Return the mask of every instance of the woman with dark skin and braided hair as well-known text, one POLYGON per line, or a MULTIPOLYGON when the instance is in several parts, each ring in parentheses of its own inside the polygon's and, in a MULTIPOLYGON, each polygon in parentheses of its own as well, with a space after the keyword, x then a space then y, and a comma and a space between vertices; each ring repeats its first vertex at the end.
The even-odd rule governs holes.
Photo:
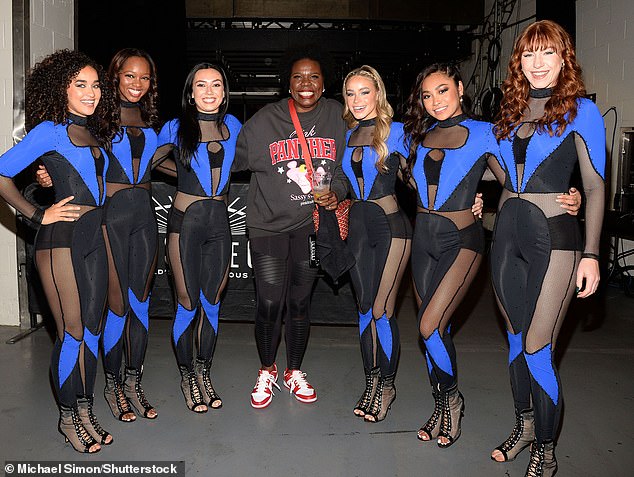
POLYGON ((509 366, 517 424, 510 436, 492 452, 491 459, 500 462, 512 460, 527 446, 531 452, 526 477, 551 477, 557 470, 554 448, 562 407, 559 377, 554 359, 555 343, 572 296, 584 298, 596 292, 599 281, 598 253, 604 207, 605 137, 603 120, 597 106, 585 97, 585 88, 570 35, 558 24, 545 20, 529 25, 516 40, 503 87, 500 119, 496 122, 494 131, 500 145, 499 159, 505 174, 504 187, 498 208, 491 253, 491 267, 495 294, 506 325, 509 344, 509 366), (578 165, 586 197, 585 236, 583 241, 576 221, 554 206, 554 199, 558 192, 568 187, 572 172, 578 165))
POLYGON ((106 249, 101 228, 105 195, 105 171, 108 165, 110 144, 118 129, 119 110, 101 67, 82 53, 60 49, 33 67, 26 84, 26 121, 29 132, 23 140, 0 157, 0 194, 24 216, 40 227, 35 242, 35 261, 57 328, 57 337, 52 355, 51 372, 60 410, 59 430, 77 451, 93 453, 100 450, 100 444, 112 444, 112 436, 100 426, 92 410, 99 341, 105 308, 108 276, 106 249), (26 201, 18 191, 11 178, 40 158, 56 183, 54 204, 45 210, 39 209, 26 201))

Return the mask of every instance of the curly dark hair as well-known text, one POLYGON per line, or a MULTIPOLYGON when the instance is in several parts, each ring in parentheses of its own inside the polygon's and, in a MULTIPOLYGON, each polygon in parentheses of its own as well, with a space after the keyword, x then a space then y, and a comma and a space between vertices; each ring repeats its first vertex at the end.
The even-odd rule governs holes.
POLYGON ((63 49, 57 51, 46 57, 32 68, 26 80, 25 94, 26 126, 27 131, 44 121, 51 121, 56 124, 64 124, 68 122, 68 100, 67 89, 71 82, 84 67, 89 66, 96 70, 100 84, 101 98, 95 111, 88 119, 87 126, 89 130, 103 147, 109 150, 111 141, 119 131, 120 115, 119 103, 115 96, 113 89, 102 67, 84 53, 63 49))
POLYGON ((563 60, 563 66, 560 72, 551 97, 546 104, 543 118, 536 122, 539 131, 547 130, 550 135, 562 135, 567 125, 575 119, 577 112, 577 100, 585 95, 586 91, 582 77, 582 72, 577 60, 571 36, 558 24, 549 20, 542 20, 529 25, 516 40, 509 62, 506 80, 502 84, 503 97, 500 108, 499 117, 495 124, 494 131, 498 139, 508 138, 521 120, 528 103, 530 83, 522 71, 521 60, 524 51, 536 51, 552 47, 563 60))
MULTIPOLYGON (((456 88, 462 81, 460 72, 454 64, 446 63, 435 63, 426 67, 419 73, 413 86, 409 97, 406 103, 406 110, 403 117, 404 129, 406 144, 409 144, 409 155, 407 159, 407 170, 405 174, 409 179, 413 167, 416 161, 416 151, 418 146, 422 144, 429 129, 437 120, 426 111, 421 95, 422 82, 429 76, 435 73, 441 73, 447 76, 454 81, 456 88)), ((465 95, 463 95, 461 105, 462 112, 472 118, 470 108, 470 99, 465 95)))
POLYGON ((294 64, 298 61, 304 59, 309 59, 316 62, 320 65, 325 87, 328 88, 333 80, 334 74, 334 63, 330 54, 322 49, 319 45, 313 44, 307 44, 295 47, 286 51, 280 60, 280 76, 281 90, 285 91, 289 88, 291 71, 294 64))
POLYGON ((113 57, 108 68, 108 76, 114 87, 116 93, 118 93, 119 83, 119 74, 125 62, 132 57, 138 57, 147 61, 150 71, 150 77, 149 88, 147 92, 138 102, 140 109, 142 120, 153 129, 158 132, 160 126, 160 122, 158 110, 158 87, 157 83, 158 79, 156 65, 152 58, 146 51, 135 48, 125 48, 118 51, 113 57))
POLYGON ((218 71, 222 78, 225 96, 219 108, 219 114, 216 123, 219 129, 223 123, 228 109, 230 92, 229 89, 228 79, 225 71, 219 64, 207 62, 203 62, 195 65, 190 71, 185 81, 182 93, 181 102, 181 112, 179 116, 178 140, 179 148, 178 160, 189 170, 191 169, 191 163, 201 138, 200 126, 198 120, 198 112, 196 106, 190 102, 193 92, 193 86, 195 75, 199 70, 208 69, 212 69, 218 71))

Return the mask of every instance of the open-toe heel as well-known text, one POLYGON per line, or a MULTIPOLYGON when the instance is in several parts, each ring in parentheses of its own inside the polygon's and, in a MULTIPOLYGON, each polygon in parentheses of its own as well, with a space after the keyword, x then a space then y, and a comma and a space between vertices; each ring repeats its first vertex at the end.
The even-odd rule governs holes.
POLYGON ((395 374, 379 378, 375 392, 370 406, 364 418, 367 422, 378 422, 384 420, 392 404, 396 397, 396 389, 394 385, 395 374))
POLYGON ((108 432, 102 428, 93 411, 94 396, 87 396, 77 400, 77 412, 84 427, 93 438, 101 445, 110 445, 113 441, 113 436, 108 432))
POLYGON ((495 462, 509 462, 515 460, 516 456, 533 442, 535 438, 534 425, 534 414, 532 409, 527 409, 520 412, 516 411, 516 421, 513 430, 507 439, 493 450, 491 457, 495 462), (497 460, 493 454, 497 449, 500 453, 504 460, 497 460))
POLYGON ((370 372, 365 375, 365 388, 363 394, 357 402, 352 412, 358 417, 364 417, 368 411, 374 396, 375 391, 379 380, 379 368, 373 368, 370 372))
POLYGON ((457 441, 461 434, 461 421, 464 414, 464 398, 458 390, 456 386, 442 394, 442 407, 443 405, 441 424, 437 444, 441 448, 447 448, 451 446, 457 441), (441 438, 447 439, 447 442, 441 442, 441 438))
POLYGON ((58 430, 65 438, 65 442, 70 443, 75 450, 82 453, 95 453, 100 451, 101 447, 97 441, 90 435, 82 423, 77 410, 66 406, 60 406, 60 417, 58 425, 58 430))
POLYGON ((124 422, 132 422, 136 420, 136 416, 133 411, 127 398, 124 393, 122 384, 119 376, 109 372, 105 372, 105 380, 106 384, 104 390, 104 397, 114 417, 118 420, 124 422))
POLYGON ((529 463, 525 477, 553 477, 557 471, 557 464, 554 452, 554 445, 553 441, 545 441, 540 444, 535 442, 531 447, 531 451, 529 463))
POLYGON ((181 375, 181 389, 185 399, 187 407, 192 411, 199 414, 206 413, 208 409, 204 401, 198 382, 195 371, 193 370, 188 370, 186 366, 180 366, 179 368, 181 375))
POLYGON ((418 430, 417 437, 420 440, 424 442, 429 442, 435 439, 439 436, 443 412, 443 405, 440 392, 433 391, 434 403, 434 410, 431 416, 423 426, 418 430))
POLYGON ((195 371, 199 387, 203 396, 203 400, 207 406, 213 409, 218 409, 222 407, 222 400, 213 387, 210 375, 211 362, 207 362, 196 358, 195 371))
POLYGON ((141 370, 125 367, 124 393, 128 401, 136 410, 140 414, 145 418, 150 419, 156 419, 158 415, 154 407, 148 402, 141 384, 143 371, 141 367, 141 370))

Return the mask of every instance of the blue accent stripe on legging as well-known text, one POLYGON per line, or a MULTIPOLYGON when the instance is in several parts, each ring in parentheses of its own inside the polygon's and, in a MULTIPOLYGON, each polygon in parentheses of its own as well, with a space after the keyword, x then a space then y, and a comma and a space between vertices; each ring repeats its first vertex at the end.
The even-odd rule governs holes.
POLYGON ((140 321, 147 331, 149 327, 149 320, 148 316, 149 312, 149 304, 150 294, 145 301, 139 301, 131 289, 128 289, 128 294, 130 306, 134 312, 139 321, 140 321))
POLYGON ((107 355, 121 338, 125 323, 125 317, 122 317, 109 310, 108 311, 103 332, 103 338, 104 354, 107 355))
POLYGON ((540 350, 532 354, 524 352, 524 354, 530 373, 546 393, 552 400, 555 405, 558 403, 559 387, 552 363, 552 352, 551 345, 549 344, 540 350))
POLYGON ((393 339, 391 326, 389 320, 384 313, 380 318, 375 321, 377 331, 377 335, 380 343, 389 361, 391 360, 392 354, 393 339))
POLYGON ((362 335, 372 319, 372 309, 370 308, 365 314, 361 312, 359 312, 359 331, 360 335, 362 335))
POLYGON ((522 351, 522 333, 521 331, 516 334, 514 334, 507 330, 507 334, 509 345, 509 366, 517 357, 522 351))
POLYGON ((201 290, 200 296, 200 300, 203 308, 205 312, 207 318, 211 326, 216 334, 218 333, 218 327, 219 313, 220 301, 216 304, 211 304, 204 295, 201 290))
POLYGON ((179 339, 186 329, 194 319, 196 311, 196 309, 190 310, 185 309, 182 305, 178 304, 174 322, 173 327, 173 334, 174 344, 177 345, 179 339))
POLYGON ((449 375, 454 376, 450 357, 440 336, 438 329, 435 329, 434 331, 428 339, 423 338, 426 348, 434 362, 440 369, 449 375))
POLYGON ((77 362, 81 343, 81 340, 77 340, 67 332, 64 332, 64 337, 61 346, 59 358, 58 371, 59 387, 61 388, 70 375, 77 362))

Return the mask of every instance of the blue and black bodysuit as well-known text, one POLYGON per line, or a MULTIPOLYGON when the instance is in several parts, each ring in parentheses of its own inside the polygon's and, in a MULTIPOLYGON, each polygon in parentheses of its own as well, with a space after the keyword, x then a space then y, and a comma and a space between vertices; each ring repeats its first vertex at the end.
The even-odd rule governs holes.
POLYGON ((412 271, 419 310, 418 315, 420 332, 425 344, 428 373, 435 393, 445 393, 457 385, 456 353, 450 333, 449 320, 464 297, 478 270, 484 253, 484 235, 481 222, 475 218, 471 210, 479 183, 488 165, 499 178, 501 171, 495 157, 497 146, 491 130, 491 124, 470 119, 464 114, 437 123, 426 133, 422 143, 417 149, 410 181, 417 191, 417 214, 412 245, 412 271))
POLYGON ((23 140, 0 157, 0 192, 5 199, 26 217, 40 224, 44 213, 29 203, 20 195, 11 178, 40 158, 55 184, 55 203, 72 195, 72 204, 80 207, 79 218, 72 222, 61 221, 41 226, 36 236, 35 261, 57 329, 57 336, 52 357, 51 368, 55 390, 60 405, 75 408, 78 398, 93 395, 97 365, 98 347, 103 316, 105 312, 108 278, 106 250, 101 227, 102 219, 102 206, 105 200, 104 185, 104 172, 108 166, 108 156, 86 127, 86 118, 68 113, 69 121, 61 125, 46 121, 39 124, 28 133, 23 140))
POLYGON ((403 139, 403 123, 393 122, 386 143, 390 155, 385 160, 385 170, 379 171, 377 167, 378 153, 371 147, 375 124, 375 119, 360 121, 358 128, 347 132, 346 147, 342 161, 342 168, 349 181, 349 189, 353 202, 350 211, 348 245, 356 260, 356 265, 349 271, 357 299, 359 318, 359 327, 362 355, 366 376, 375 368, 380 368, 381 376, 394 376, 400 347, 397 322, 394 318, 395 303, 400 283, 410 255, 412 231, 410 222, 404 212, 399 209, 395 193, 395 184, 402 157, 407 155, 403 139))
POLYGON ((106 174, 106 198, 103 227, 109 261, 108 311, 103 338, 105 371, 119 378, 124 353, 127 367, 141 371, 146 351, 149 321, 148 314, 150 289, 156 265, 158 242, 157 228, 151 194, 150 172, 153 157, 157 147, 157 133, 141 119, 141 112, 137 104, 122 101, 121 113, 122 131, 112 142, 112 156, 106 174))
POLYGON ((577 267, 582 256, 597 258, 604 205, 605 139, 604 124, 597 107, 587 99, 578 99, 577 115, 566 127, 561 136, 536 128, 534 121, 543 117, 545 104, 550 98, 550 90, 533 90, 522 123, 500 145, 500 157, 506 176, 497 214, 491 254, 491 265, 494 290, 507 327, 510 351, 509 365, 516 412, 534 408, 537 443, 553 439, 557 432, 562 400, 558 375, 553 357, 555 342, 568 306, 575 292, 577 267), (571 175, 578 164, 587 201, 585 216, 585 243, 581 236, 576 219, 563 211, 555 201, 556 196, 569 188, 571 175))
MULTIPOLYGON (((213 356, 217 336, 220 299, 227 282, 231 252, 231 237, 226 203, 231 169, 235 154, 235 145, 242 124, 232 115, 226 115, 223 122, 218 127, 216 114, 198 113, 201 140, 188 168, 176 157, 178 182, 177 191, 168 220, 168 257, 178 303, 173 328, 173 334, 178 365, 191 371, 193 367, 193 348, 195 335, 197 348, 197 360, 209 366, 213 356)), ((164 125, 159 135, 159 156, 168 147, 178 154, 178 120, 172 120, 164 125)))

